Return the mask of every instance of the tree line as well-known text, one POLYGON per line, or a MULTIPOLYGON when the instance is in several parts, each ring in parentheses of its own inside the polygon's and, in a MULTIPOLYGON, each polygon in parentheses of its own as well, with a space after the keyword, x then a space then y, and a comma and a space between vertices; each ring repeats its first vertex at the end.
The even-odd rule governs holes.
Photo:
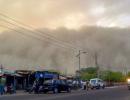
POLYGON ((90 80, 90 79, 99 77, 100 78, 107 82, 125 82, 127 77, 130 77, 130 72, 127 73, 129 74, 122 74, 124 73, 119 71, 105 70, 99 70, 99 68, 95 67, 89 67, 87 68, 83 68, 79 71, 77 72, 80 72, 80 78, 84 80, 90 80))

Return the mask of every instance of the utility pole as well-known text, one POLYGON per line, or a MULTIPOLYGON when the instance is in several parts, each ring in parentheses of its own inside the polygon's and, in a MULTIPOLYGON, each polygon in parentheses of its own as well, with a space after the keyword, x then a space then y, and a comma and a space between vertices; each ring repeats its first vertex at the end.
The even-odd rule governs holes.
POLYGON ((109 64, 108 69, 108 74, 107 72, 108 76, 108 85, 112 84, 111 83, 111 66, 109 64))
POLYGON ((68 73, 67 72, 67 68, 65 68, 64 74, 66 77, 68 73))
POLYGON ((1 63, 0 69, 0 73, 4 72, 3 71, 3 67, 1 63))
POLYGON ((79 72, 81 70, 80 61, 81 63, 80 58, 81 50, 79 50, 78 59, 79 57, 79 72))
POLYGON ((95 65, 97 69, 97 78, 99 78, 99 70, 98 59, 98 55, 96 51, 94 57, 95 61, 95 65))
POLYGON ((80 57, 82 53, 85 54, 86 54, 88 53, 82 50, 79 50, 79 52, 77 56, 75 57, 78 57, 79 62, 78 60, 79 66, 79 70, 78 68, 79 71, 78 72, 80 75, 81 65, 81 57, 80 57))

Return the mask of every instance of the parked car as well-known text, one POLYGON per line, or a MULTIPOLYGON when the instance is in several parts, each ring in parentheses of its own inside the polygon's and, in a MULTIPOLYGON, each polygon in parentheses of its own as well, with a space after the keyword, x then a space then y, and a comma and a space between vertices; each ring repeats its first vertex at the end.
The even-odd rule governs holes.
POLYGON ((72 84, 73 88, 73 89, 77 89, 82 88, 82 85, 81 80, 73 80, 72 84))
POLYGON ((92 78, 94 79, 90 79, 89 83, 89 87, 92 89, 95 89, 93 88, 98 89, 103 88, 104 89, 105 88, 105 84, 103 80, 98 78, 92 78))
POLYGON ((69 85, 72 90, 73 88, 73 80, 67 80, 67 84, 69 85))
POLYGON ((48 80, 44 82, 43 86, 43 90, 41 90, 45 93, 50 92, 48 91, 52 91, 54 93, 59 93, 63 91, 70 92, 71 92, 71 88, 67 81, 68 80, 48 80))

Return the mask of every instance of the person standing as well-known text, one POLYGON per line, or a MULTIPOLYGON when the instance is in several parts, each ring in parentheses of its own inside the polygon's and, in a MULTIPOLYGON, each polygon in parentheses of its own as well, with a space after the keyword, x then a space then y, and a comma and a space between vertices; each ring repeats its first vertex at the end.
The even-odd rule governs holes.
POLYGON ((0 93, 2 96, 2 87, 1 80, 1 76, 0 78, 0 93))
POLYGON ((86 90, 86 81, 82 81, 83 86, 83 90, 86 90))
POLYGON ((5 91, 4 90, 5 85, 6 81, 6 79, 3 75, 0 79, 0 94, 3 95, 5 91))

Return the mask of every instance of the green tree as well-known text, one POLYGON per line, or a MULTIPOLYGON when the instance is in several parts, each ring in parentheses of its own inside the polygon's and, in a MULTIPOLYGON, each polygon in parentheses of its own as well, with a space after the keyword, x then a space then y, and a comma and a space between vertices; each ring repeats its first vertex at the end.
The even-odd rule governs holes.
POLYGON ((130 77, 130 72, 128 72, 127 75, 127 77, 130 77))
POLYGON ((109 71, 103 71, 101 77, 102 75, 102 79, 106 81, 115 82, 120 82, 125 80, 125 76, 121 73, 123 72, 119 72, 109 71))
MULTIPOLYGON (((116 71, 118 72, 107 70, 103 71, 100 71, 100 73, 99 77, 105 81, 110 82, 121 82, 125 81, 125 77, 122 72, 116 71)), ((91 67, 87 68, 81 69, 80 74, 81 79, 86 80, 90 80, 92 78, 96 78, 97 76, 97 70, 99 70, 95 67, 91 67)), ((130 77, 130 72, 129 75, 130 77)))
POLYGON ((96 77, 97 69, 98 68, 92 67, 87 67, 89 68, 85 68, 81 69, 80 73, 81 77, 81 79, 86 80, 90 80, 91 78, 95 78, 96 77))

